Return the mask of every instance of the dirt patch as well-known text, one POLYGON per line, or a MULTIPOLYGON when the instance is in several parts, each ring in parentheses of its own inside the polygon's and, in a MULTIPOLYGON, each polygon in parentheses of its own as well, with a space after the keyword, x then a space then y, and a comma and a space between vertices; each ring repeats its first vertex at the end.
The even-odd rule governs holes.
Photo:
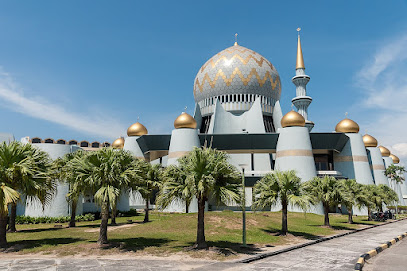
MULTIPOLYGON (((125 225, 112 226, 108 226, 108 232, 111 232, 117 230, 129 228, 139 225, 137 224, 123 224, 125 225)), ((98 232, 101 230, 98 228, 94 228, 96 229, 90 229, 83 231, 86 232, 92 233, 94 232, 98 232)))

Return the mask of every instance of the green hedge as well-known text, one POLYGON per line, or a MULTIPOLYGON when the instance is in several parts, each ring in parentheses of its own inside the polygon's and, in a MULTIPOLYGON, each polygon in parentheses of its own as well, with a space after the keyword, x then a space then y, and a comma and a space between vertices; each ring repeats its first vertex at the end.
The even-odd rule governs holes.
MULTIPOLYGON (((50 223, 65 223, 70 221, 70 216, 50 217, 44 216, 46 217, 39 217, 21 216, 17 216, 16 219, 16 224, 29 224, 50 223)), ((78 215, 74 218, 77 222, 86 221, 94 221, 95 219, 95 215, 91 214, 85 214, 83 215, 78 215)))

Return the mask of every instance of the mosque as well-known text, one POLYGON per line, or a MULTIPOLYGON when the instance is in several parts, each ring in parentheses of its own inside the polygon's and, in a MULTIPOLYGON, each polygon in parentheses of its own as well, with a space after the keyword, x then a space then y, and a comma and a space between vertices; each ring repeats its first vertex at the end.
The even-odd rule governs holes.
MULTIPOLYGON (((296 109, 283 115, 280 104, 280 98, 282 89, 279 75, 273 64, 260 54, 237 43, 213 56, 199 70, 195 78, 193 91, 195 100, 194 117, 184 112, 175 119, 172 134, 149 135, 145 126, 137 121, 127 129, 127 138, 119 138, 113 142, 111 146, 129 151, 135 156, 165 167, 177 164, 177 159, 185 155, 195 147, 209 146, 228 153, 232 164, 244 171, 245 177, 246 206, 248 210, 252 204, 254 184, 266 174, 274 170, 294 170, 303 181, 307 181, 316 176, 333 176, 337 178, 349 178, 363 184, 383 184, 391 186, 398 193, 400 205, 406 205, 407 197, 407 185, 391 183, 384 173, 386 167, 399 163, 399 159, 386 148, 378 145, 377 140, 370 135, 360 135, 358 123, 346 117, 336 125, 335 132, 313 133, 314 124, 307 112, 312 99, 307 93, 306 87, 311 77, 306 75, 300 38, 298 34, 297 54, 295 74, 292 81, 296 88, 296 96, 291 100, 296 109)), ((86 142, 33 138, 23 138, 23 142, 29 142, 48 152, 53 159, 81 148, 91 151, 111 144, 107 142, 86 142)), ((65 197, 69 188, 66 184, 60 183, 53 204, 43 210, 40 206, 20 204, 17 213, 33 216, 57 216, 69 214, 69 207, 65 197)), ((126 194, 121 197, 118 209, 143 208, 144 203, 141 197, 126 194)), ((98 210, 91 197, 85 197, 78 205, 78 213, 98 210)), ((175 203, 164 211, 184 212, 184 205, 175 203)), ((231 207, 208 204, 208 210, 217 210, 231 207)), ((315 206, 311 212, 323 214, 322 206, 315 206)), ((367 210, 353 210, 357 214, 367 214, 367 210)), ((196 203, 192 202, 190 208, 191 212, 196 210, 196 203)))

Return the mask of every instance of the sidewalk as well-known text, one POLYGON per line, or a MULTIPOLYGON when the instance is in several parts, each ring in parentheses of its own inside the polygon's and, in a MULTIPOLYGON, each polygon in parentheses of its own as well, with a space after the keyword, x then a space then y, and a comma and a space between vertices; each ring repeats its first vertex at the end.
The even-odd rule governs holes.
POLYGON ((391 247, 385 250, 366 262, 363 268, 364 271, 403 271, 407 270, 407 240, 403 239, 391 247))

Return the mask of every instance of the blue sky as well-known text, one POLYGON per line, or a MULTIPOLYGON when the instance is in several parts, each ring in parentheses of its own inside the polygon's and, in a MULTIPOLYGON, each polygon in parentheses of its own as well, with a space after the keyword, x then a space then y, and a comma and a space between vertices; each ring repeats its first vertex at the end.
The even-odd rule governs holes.
POLYGON ((407 81, 403 73, 406 69, 407 49, 407 5, 405 1, 249 1, 31 1, 0 1, 0 96, 1 132, 13 132, 16 138, 34 136, 83 140, 110 140, 125 134, 128 126, 137 121, 138 116, 151 133, 170 133, 173 121, 188 105, 188 113, 193 114, 193 81, 198 70, 212 55, 234 44, 234 33, 239 33, 239 44, 256 51, 270 60, 279 72, 282 82, 281 104, 285 113, 290 109, 290 100, 296 93, 290 78, 295 74, 297 26, 302 28, 302 43, 307 75, 312 76, 307 91, 314 100, 309 109, 309 118, 316 123, 315 131, 333 131, 336 123, 343 118, 345 112, 361 126, 361 133, 365 130, 402 157, 407 157, 407 110, 405 106, 407 99, 407 81))

